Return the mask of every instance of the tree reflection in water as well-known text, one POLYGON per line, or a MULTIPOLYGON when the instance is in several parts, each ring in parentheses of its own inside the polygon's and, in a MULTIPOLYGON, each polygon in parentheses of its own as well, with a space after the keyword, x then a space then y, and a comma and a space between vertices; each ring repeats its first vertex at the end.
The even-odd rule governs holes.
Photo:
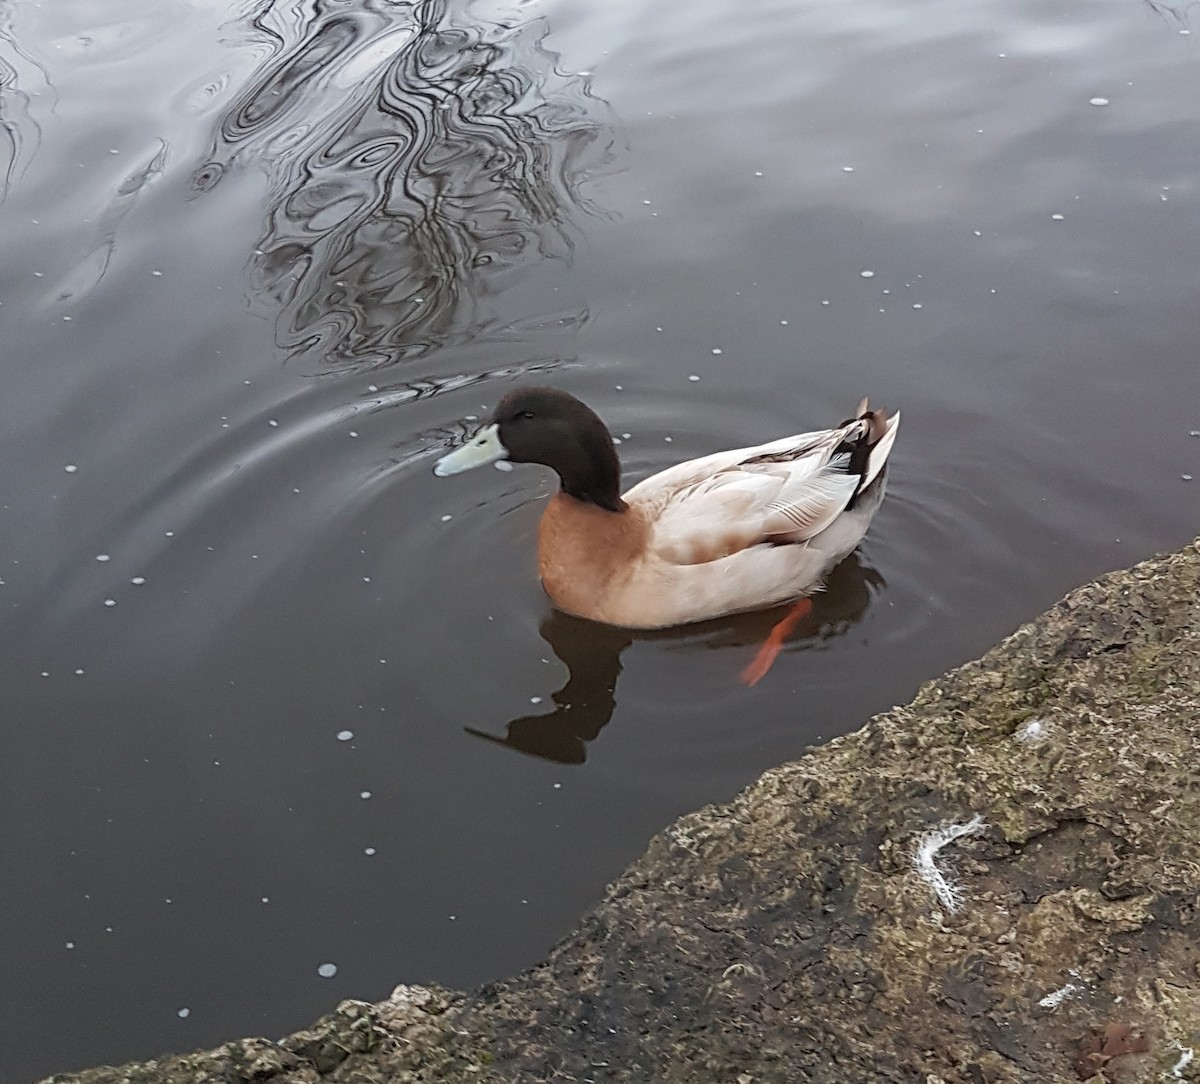
MULTIPOLYGON (((197 195, 212 189, 237 162, 257 161, 269 174, 268 214, 251 263, 252 302, 275 315, 279 347, 325 370, 379 368, 496 331, 488 302, 535 260, 571 258, 575 214, 595 210, 581 190, 589 179, 609 168, 614 156, 606 105, 591 94, 585 77, 561 72, 541 42, 545 29, 539 21, 462 26, 443 0, 397 3, 386 0, 274 0, 249 17, 255 43, 271 49, 256 75, 221 116, 206 162, 193 175, 197 195)), ((571 327, 584 313, 536 314, 530 327, 571 327)))
MULTIPOLYGON (((470 733, 527 754, 562 763, 577 764, 585 762, 587 743, 595 739, 614 714, 622 652, 636 640, 669 640, 695 636, 698 631, 709 631, 708 646, 715 648, 760 642, 786 607, 688 627, 652 632, 638 632, 606 626, 551 610, 543 620, 539 632, 568 671, 568 680, 552 697, 556 708, 548 714, 523 716, 509 722, 503 737, 472 727, 464 728, 470 733)), ((811 646, 842 635, 865 615, 873 594, 886 586, 882 576, 854 553, 839 565, 828 578, 826 590, 813 596, 814 607, 790 642, 811 646)), ((731 668, 729 682, 737 682, 737 671, 731 668)))
POLYGON ((31 87, 37 85, 44 88, 51 101, 57 101, 57 92, 51 83, 47 69, 19 44, 13 33, 12 22, 13 5, 5 0, 0 0, 0 205, 4 202, 8 192, 29 166, 40 144, 41 129, 31 112, 31 87))

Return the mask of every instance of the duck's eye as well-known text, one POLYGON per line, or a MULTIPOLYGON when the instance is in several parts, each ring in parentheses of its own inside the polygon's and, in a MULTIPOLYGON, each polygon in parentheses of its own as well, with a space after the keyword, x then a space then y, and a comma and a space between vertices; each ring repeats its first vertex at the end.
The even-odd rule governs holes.
POLYGON ((535 416, 534 411, 526 410, 522 411, 520 416, 525 419, 533 419, 535 416))

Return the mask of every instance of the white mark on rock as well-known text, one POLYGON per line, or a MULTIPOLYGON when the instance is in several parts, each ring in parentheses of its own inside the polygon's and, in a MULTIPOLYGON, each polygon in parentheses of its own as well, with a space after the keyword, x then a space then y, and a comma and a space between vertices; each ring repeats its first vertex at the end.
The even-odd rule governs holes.
POLYGON ((1040 999, 1038 1003, 1040 1007, 1052 1010, 1056 1008, 1064 1001, 1074 996, 1082 990, 1074 983, 1068 982, 1063 986, 1040 999))
POLYGON ((1172 1077, 1177 1080, 1183 1080, 1183 1070, 1193 1061, 1195 1054, 1194 1049, 1189 1047, 1187 1049, 1177 1042, 1175 1044, 1181 1052, 1180 1057, 1171 1069, 1172 1077))
POLYGON ((1030 744, 1035 744, 1044 741, 1049 736, 1050 726, 1043 718, 1032 718, 1027 720, 1018 727, 1014 735, 1018 741, 1030 744))
POLYGON ((985 827, 982 817, 977 814, 964 824, 951 824, 927 833, 921 840, 914 856, 914 865, 920 877, 928 884, 945 910, 952 913, 958 910, 962 903, 962 890, 947 880, 935 864, 935 858, 942 849, 959 838, 980 833, 985 827))

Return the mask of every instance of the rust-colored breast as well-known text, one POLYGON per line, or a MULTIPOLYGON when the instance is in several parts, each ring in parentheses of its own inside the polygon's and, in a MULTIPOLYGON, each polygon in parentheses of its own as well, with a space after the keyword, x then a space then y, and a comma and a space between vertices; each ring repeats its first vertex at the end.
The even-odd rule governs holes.
POLYGON ((544 588, 558 607, 571 613, 601 621, 613 621, 609 614, 615 597, 629 581, 644 551, 647 532, 642 518, 635 507, 616 513, 568 496, 560 491, 551 498, 543 514, 539 528, 539 569, 544 588))

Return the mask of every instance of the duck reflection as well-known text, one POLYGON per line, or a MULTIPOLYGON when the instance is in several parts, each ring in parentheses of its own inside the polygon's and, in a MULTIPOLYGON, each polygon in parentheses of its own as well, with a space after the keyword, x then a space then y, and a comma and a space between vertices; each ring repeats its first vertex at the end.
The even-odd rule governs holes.
MULTIPOLYGON (((550 713, 517 717, 508 723, 503 737, 471 727, 464 728, 469 733, 523 753, 566 764, 580 764, 586 760, 587 744, 596 738, 614 714, 622 653, 635 640, 677 640, 703 634, 709 648, 758 645, 785 610, 786 606, 684 628, 645 632, 614 628, 552 610, 543 620, 538 631, 568 670, 568 680, 552 697, 556 708, 550 713)), ((864 563, 856 551, 831 573, 824 591, 813 596, 813 608, 790 641, 816 645, 841 636, 865 615, 873 595, 887 585, 880 573, 864 563)), ((736 667, 730 666, 730 682, 737 681, 736 667)))
POLYGON ((595 210, 581 190, 614 158, 605 104, 591 94, 586 77, 565 73, 541 43, 546 28, 539 21, 469 25, 442 0, 400 4, 387 0, 317 0, 303 6, 276 0, 249 17, 255 45, 271 50, 250 83, 233 101, 220 120, 207 160, 192 178, 196 194, 210 191, 238 160, 254 157, 269 173, 268 216, 251 264, 252 300, 275 319, 278 346, 327 370, 374 369, 425 354, 436 347, 475 340, 482 334, 525 335, 546 328, 573 331, 585 313, 537 313, 527 326, 498 328, 487 300, 509 286, 533 261, 571 258, 575 212, 595 210))

